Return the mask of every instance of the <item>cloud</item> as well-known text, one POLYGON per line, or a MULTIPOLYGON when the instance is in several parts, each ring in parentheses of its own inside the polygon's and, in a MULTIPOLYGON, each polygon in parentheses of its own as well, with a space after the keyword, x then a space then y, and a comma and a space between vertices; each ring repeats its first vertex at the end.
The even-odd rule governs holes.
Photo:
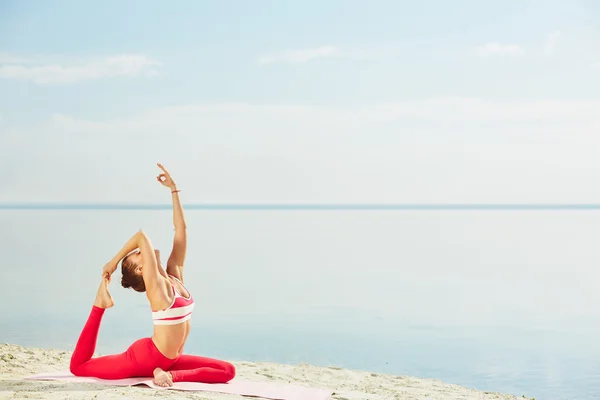
POLYGON ((555 31, 548 34, 544 46, 544 52, 547 54, 552 54, 555 50, 560 40, 561 36, 561 32, 559 31, 555 31))
POLYGON ((524 51, 524 49, 518 45, 512 44, 503 44, 496 42, 489 42, 476 48, 476 53, 481 56, 486 56, 503 55, 514 56, 522 54, 524 51))
POLYGON ((0 52, 0 65, 5 64, 28 63, 27 62, 29 61, 27 59, 13 55, 12 55, 8 53, 0 52))
POLYGON ((325 58, 329 58, 341 55, 341 50, 334 46, 327 45, 314 48, 289 51, 280 53, 263 56, 258 59, 258 63, 262 65, 276 63, 276 62, 293 63, 305 63, 316 59, 325 58))
POLYGON ((176 172, 181 182, 187 182, 186 201, 241 203, 268 202, 354 203, 491 202, 600 202, 600 186, 588 184, 598 178, 600 162, 595 151, 600 145, 597 129, 600 124, 600 102, 589 100, 573 101, 498 101, 476 98, 437 97, 390 103, 340 107, 285 105, 258 105, 239 103, 181 105, 154 109, 125 118, 110 120, 89 120, 59 113, 42 125, 12 127, 10 135, 0 135, 0 159, 9 178, 0 194, 0 201, 76 201, 162 202, 154 188, 155 164, 159 160, 176 172), (67 180, 55 180, 55 176, 69 176, 67 180))
POLYGON ((14 57, 5 54, 0 56, 0 78, 30 81, 39 85, 63 85, 74 84, 89 80, 96 80, 105 78, 147 76, 156 74, 160 63, 143 55, 130 54, 118 55, 103 58, 81 61, 72 60, 60 62, 50 62, 39 59, 29 59, 14 57))

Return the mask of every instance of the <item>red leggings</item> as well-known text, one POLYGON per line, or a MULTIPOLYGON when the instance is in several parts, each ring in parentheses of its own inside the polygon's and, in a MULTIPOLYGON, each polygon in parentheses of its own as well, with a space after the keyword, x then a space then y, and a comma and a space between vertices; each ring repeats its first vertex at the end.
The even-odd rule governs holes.
POLYGON ((124 353, 92 358, 95 348, 100 325, 105 309, 94 306, 80 336, 70 362, 70 372, 77 376, 96 377, 102 379, 121 379, 135 377, 152 377, 154 369, 158 367, 171 373, 174 382, 227 383, 235 377, 235 367, 228 362, 209 358, 189 355, 182 355, 176 359, 166 358, 156 347, 150 337, 136 340, 124 353))

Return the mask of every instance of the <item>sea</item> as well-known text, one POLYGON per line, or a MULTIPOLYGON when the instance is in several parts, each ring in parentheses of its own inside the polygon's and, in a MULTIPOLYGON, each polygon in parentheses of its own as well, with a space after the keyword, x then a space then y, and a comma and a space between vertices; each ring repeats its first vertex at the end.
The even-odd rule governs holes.
MULTIPOLYGON (((600 206, 575 206, 313 205, 185 205, 189 242, 184 278, 197 303, 185 352, 236 361, 257 361, 339 367, 381 373, 437 379, 483 391, 508 393, 538 400, 598 400, 600 394, 600 206)), ((144 229, 166 263, 174 235, 170 205, 18 205, 0 206, 0 341, 27 346, 72 350, 93 303, 103 267, 138 229, 144 229)), ((104 315, 96 352, 104 354, 124 351, 134 340, 152 335, 151 313, 144 295, 120 287, 120 271, 116 272, 109 288, 116 304, 104 315)))

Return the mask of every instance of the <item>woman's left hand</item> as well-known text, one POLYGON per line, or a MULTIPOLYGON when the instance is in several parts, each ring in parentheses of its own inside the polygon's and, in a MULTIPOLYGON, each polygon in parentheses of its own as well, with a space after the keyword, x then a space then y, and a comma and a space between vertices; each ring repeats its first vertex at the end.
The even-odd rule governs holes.
POLYGON ((157 175, 157 180, 164 186, 168 187, 172 190, 176 190, 176 185, 169 173, 164 167, 162 164, 158 163, 157 162, 157 166, 164 172, 162 174, 157 175))

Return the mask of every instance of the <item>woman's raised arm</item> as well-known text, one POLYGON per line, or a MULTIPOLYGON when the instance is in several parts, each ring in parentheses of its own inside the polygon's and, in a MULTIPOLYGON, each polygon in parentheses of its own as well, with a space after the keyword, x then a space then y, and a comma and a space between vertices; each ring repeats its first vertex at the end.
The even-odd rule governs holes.
POLYGON ((183 282, 183 268, 186 256, 187 246, 187 238, 186 225, 183 210, 179 196, 179 191, 175 183, 169 173, 161 164, 157 164, 163 172, 157 178, 162 185, 166 186, 171 190, 173 206, 173 222, 175 230, 172 250, 167 263, 167 273, 175 277, 183 282))

